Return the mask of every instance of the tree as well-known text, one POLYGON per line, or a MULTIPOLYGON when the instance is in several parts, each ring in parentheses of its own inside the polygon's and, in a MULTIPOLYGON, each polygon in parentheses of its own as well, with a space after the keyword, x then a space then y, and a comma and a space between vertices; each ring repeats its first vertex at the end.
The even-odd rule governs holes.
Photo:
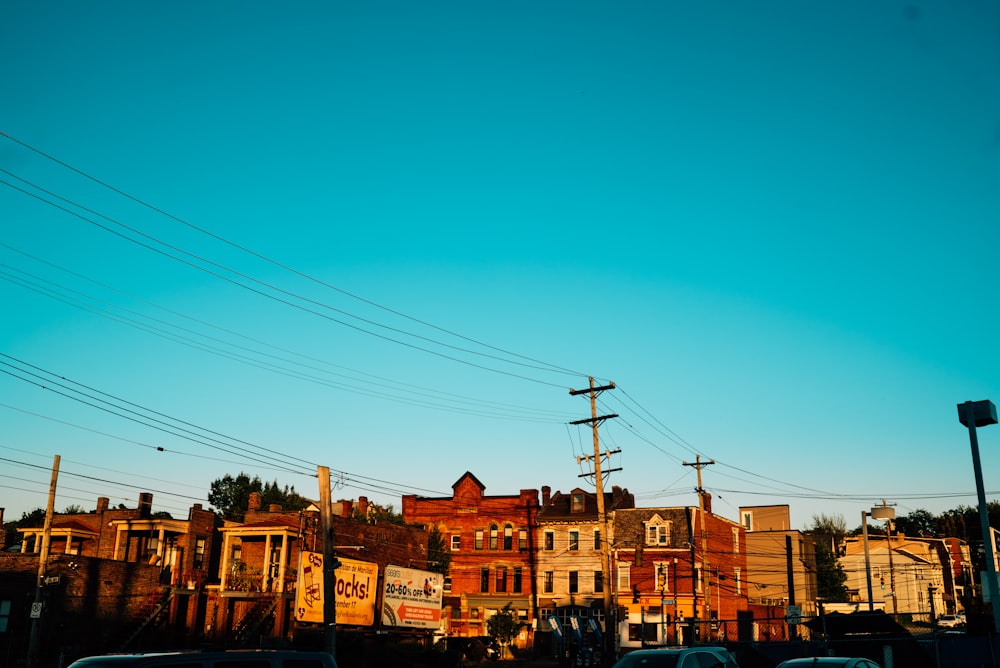
POLYGON ((273 504, 280 504, 284 510, 298 510, 308 506, 308 501, 296 493, 293 487, 279 487, 277 481, 264 484, 257 475, 252 479, 245 473, 241 472, 235 478, 227 474, 211 483, 211 490, 208 496, 209 503, 221 513, 224 519, 243 522, 249 502, 250 494, 254 492, 261 493, 263 507, 273 504))
POLYGON ((835 602, 847 602, 849 598, 846 584, 847 576, 837 558, 838 547, 846 534, 846 522, 842 515, 832 515, 821 514, 812 516, 812 527, 808 530, 814 541, 817 576, 817 594, 826 601, 835 602))
POLYGON ((508 647, 519 632, 526 624, 518 620, 515 610, 513 610, 512 603, 508 602, 500 611, 490 617, 487 621, 487 633, 503 647, 508 647))
POLYGON ((428 569, 446 576, 450 570, 451 551, 445 537, 435 525, 430 530, 428 536, 428 569))
POLYGON ((895 530, 908 536, 927 537, 935 537, 937 534, 938 519, 927 510, 917 509, 907 515, 896 518, 895 523, 895 530))
POLYGON ((817 540, 815 544, 817 595, 827 602, 849 602, 849 594, 846 586, 847 576, 835 554, 825 540, 817 540))
POLYGON ((87 512, 83 507, 77 504, 71 504, 63 510, 63 514, 83 514, 87 512))

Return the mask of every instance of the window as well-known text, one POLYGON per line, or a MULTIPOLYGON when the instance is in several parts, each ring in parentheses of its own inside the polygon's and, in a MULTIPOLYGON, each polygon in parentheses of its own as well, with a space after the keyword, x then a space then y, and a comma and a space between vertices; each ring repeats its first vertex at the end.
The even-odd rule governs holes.
POLYGON ((507 592, 507 567, 496 567, 495 590, 497 592, 507 592))
POLYGON ((744 511, 742 514, 742 523, 746 531, 752 531, 752 523, 753 517, 752 512, 748 511, 744 511))
POLYGON ((554 550, 554 533, 550 531, 546 531, 544 535, 544 550, 549 551, 554 550))
POLYGON ((451 551, 459 551, 461 542, 461 536, 456 534, 450 537, 450 547, 451 551))
POLYGON ((231 547, 231 552, 230 556, 232 561, 237 561, 241 560, 242 547, 240 542, 236 542, 231 547))
MULTIPOLYGON (((660 523, 658 520, 655 524, 651 521, 646 528, 647 533, 646 544, 652 546, 667 546, 670 542, 670 527, 669 523, 660 523)), ((657 516, 655 519, 660 520, 657 516)))
POLYGON ((480 591, 484 593, 489 592, 489 568, 481 568, 481 574, 480 591))
POLYGON ((527 537, 527 530, 521 529, 518 533, 518 549, 521 551, 526 551, 528 546, 527 537))
POLYGON ((584 497, 583 493, 573 493, 571 497, 571 513, 578 513, 583 512, 584 508, 584 497))
POLYGON ((732 528, 733 540, 733 550, 734 554, 738 554, 740 552, 740 548, 739 529, 737 528, 732 528))
POLYGON ((474 550, 482 550, 484 545, 484 531, 480 529, 475 531, 475 539, 474 550))
POLYGON ((146 555, 149 556, 157 553, 159 542, 158 536, 153 535, 153 536, 148 537, 146 547, 146 555))
POLYGON ((492 550, 498 550, 498 526, 494 524, 490 526, 489 549, 492 550))
POLYGON ((593 589, 594 593, 603 593, 603 572, 598 570, 593 572, 593 589))
POLYGON ((0 633, 6 633, 8 630, 8 625, 11 612, 11 607, 12 603, 11 600, 0 600, 0 633))
POLYGON ((599 529, 594 529, 594 538, 593 549, 598 551, 601 550, 601 534, 599 529))
POLYGON ((543 574, 543 593, 553 593, 553 571, 544 571, 543 574))
POLYGON ((569 544, 568 549, 571 551, 575 551, 579 550, 579 531, 569 531, 569 544))
POLYGON ((443 580, 443 584, 442 589, 444 593, 450 593, 452 589, 452 583, 451 576, 445 576, 443 580))
POLYGON ((701 565, 696 565, 696 589, 698 592, 702 592, 702 581, 703 583, 702 574, 702 569, 701 565))
POLYGON ((578 577, 578 571, 569 571, 569 593, 574 594, 579 592, 578 577))
POLYGON ((513 549, 513 529, 511 525, 507 524, 504 528, 503 545, 503 549, 508 551, 513 549))
POLYGON ((522 593, 522 584, 523 572, 521 567, 515 567, 513 573, 513 578, 512 589, 513 593, 522 593))
POLYGON ((737 595, 741 595, 742 591, 741 573, 741 569, 737 566, 734 570, 735 589, 737 595))
POLYGON ((206 537, 198 537, 196 540, 193 561, 193 569, 202 569, 204 565, 204 560, 206 545, 206 537))
POLYGON ((617 571, 618 582, 617 590, 620 592, 631 591, 630 580, 630 566, 627 564, 619 564, 617 571))

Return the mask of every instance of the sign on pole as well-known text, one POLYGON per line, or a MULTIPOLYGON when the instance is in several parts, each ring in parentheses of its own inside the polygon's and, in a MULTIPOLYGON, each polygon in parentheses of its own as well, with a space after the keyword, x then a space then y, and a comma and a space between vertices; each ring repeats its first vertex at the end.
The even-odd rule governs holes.
MULTIPOLYGON (((378 564, 343 558, 334 572, 336 580, 335 597, 336 622, 340 625, 373 625, 378 569, 378 564)), ((323 553, 303 551, 300 555, 299 571, 296 586, 296 620, 302 622, 323 623, 323 553)))
POLYGON ((387 626, 436 629, 440 626, 442 598, 442 575, 437 573, 391 565, 387 565, 385 571, 383 595, 382 624, 387 626))

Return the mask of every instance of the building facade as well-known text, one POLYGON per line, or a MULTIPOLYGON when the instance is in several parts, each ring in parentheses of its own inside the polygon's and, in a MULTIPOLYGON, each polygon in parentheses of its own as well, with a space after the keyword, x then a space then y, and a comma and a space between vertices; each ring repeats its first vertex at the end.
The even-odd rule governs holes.
POLYGON ((402 514, 405 521, 436 529, 445 540, 450 554, 449 576, 446 580, 440 631, 446 635, 471 637, 488 635, 486 620, 509 604, 525 627, 514 643, 521 648, 531 646, 537 617, 535 543, 539 506, 538 490, 523 489, 516 495, 486 496, 484 484, 468 471, 454 483, 452 496, 435 498, 407 495, 402 497, 402 514))

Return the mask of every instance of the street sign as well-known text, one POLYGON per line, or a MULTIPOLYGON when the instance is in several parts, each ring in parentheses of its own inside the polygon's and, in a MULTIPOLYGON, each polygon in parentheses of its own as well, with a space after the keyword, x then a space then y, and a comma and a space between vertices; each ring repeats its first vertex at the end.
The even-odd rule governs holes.
POLYGON ((665 605, 675 605, 675 599, 665 599, 661 602, 665 605))
POLYGON ((786 608, 786 619, 789 625, 796 625, 802 623, 802 611, 801 606, 795 605, 788 605, 786 608))
POLYGON ((31 607, 30 618, 37 619, 41 617, 43 603, 39 602, 33 602, 31 607))

